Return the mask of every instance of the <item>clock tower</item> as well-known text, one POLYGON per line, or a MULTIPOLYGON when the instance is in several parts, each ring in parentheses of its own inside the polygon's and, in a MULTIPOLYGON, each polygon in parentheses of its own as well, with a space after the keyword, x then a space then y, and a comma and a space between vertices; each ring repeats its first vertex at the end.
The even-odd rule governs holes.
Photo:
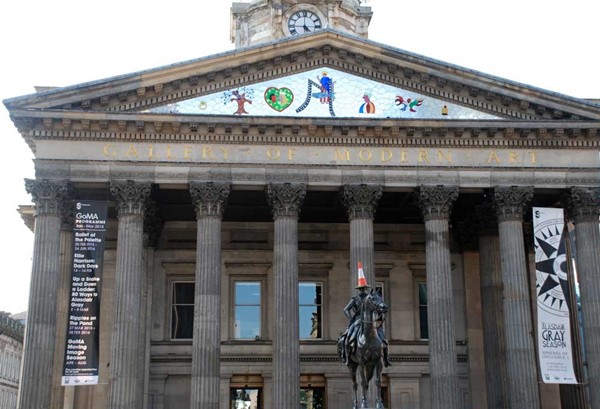
POLYGON ((360 5, 365 1, 357 0, 254 0, 250 2, 236 2, 231 5, 231 39, 237 49, 238 48, 275 40, 282 38, 306 34, 323 29, 331 29, 356 35, 364 38, 368 38, 368 27, 372 14, 371 7, 360 5))

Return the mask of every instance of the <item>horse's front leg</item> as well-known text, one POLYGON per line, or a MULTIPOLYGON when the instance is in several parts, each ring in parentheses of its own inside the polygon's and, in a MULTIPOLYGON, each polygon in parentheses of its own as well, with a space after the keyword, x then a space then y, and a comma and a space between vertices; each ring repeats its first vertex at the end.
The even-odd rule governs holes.
POLYGON ((357 366, 355 363, 351 362, 349 366, 349 369, 351 373, 353 385, 353 402, 352 409, 359 409, 358 406, 358 399, 357 392, 358 386, 356 376, 357 378, 357 366))
POLYGON ((361 378, 361 385, 362 393, 361 408, 369 408, 368 401, 368 389, 369 377, 367 371, 368 373, 368 366, 366 365, 362 365, 360 366, 361 378))
POLYGON ((377 397, 375 407, 375 409, 385 409, 383 405, 381 394, 381 380, 382 368, 383 366, 381 360, 379 360, 375 368, 375 380, 377 397))

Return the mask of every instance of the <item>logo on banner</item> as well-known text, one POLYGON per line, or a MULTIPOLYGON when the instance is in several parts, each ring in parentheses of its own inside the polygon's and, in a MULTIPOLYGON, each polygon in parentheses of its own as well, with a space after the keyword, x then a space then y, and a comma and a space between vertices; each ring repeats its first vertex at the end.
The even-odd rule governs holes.
POLYGON ((563 235, 564 225, 563 218, 547 220, 537 225, 535 230, 536 248, 537 292, 538 302, 541 307, 551 314, 564 316, 569 314, 568 303, 565 294, 569 293, 568 283, 566 241, 563 235))

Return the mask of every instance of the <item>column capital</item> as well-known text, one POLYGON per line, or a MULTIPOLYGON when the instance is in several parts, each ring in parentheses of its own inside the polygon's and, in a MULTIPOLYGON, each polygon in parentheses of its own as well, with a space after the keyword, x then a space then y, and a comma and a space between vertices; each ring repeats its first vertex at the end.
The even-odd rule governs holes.
POLYGON ((302 204, 306 194, 306 184, 290 184, 292 183, 274 184, 271 183, 267 185, 267 199, 270 205, 274 219, 281 217, 291 217, 298 218, 302 204))
POLYGON ((144 215, 151 189, 151 182, 135 182, 132 180, 128 180, 120 182, 112 181, 110 183, 110 191, 116 200, 119 216, 126 215, 144 215))
POLYGON ((346 207, 349 220, 362 218, 363 219, 373 219, 376 211, 378 202, 382 195, 383 189, 381 185, 366 185, 368 184, 352 185, 348 184, 343 186, 342 195, 342 199, 345 206, 346 207))
POLYGON ((35 216, 45 214, 49 214, 62 216, 62 212, 65 205, 72 197, 72 186, 69 181, 65 180, 53 181, 46 179, 25 179, 25 183, 26 191, 30 194, 35 205, 35 216))
POLYGON ((214 216, 222 218, 226 201, 230 192, 230 184, 225 183, 205 182, 190 182, 189 188, 197 218, 214 216))
POLYGON ((523 215, 526 207, 533 198, 533 187, 529 186, 524 187, 520 186, 512 186, 508 187, 502 186, 496 186, 494 189, 494 203, 496 210, 496 214, 499 222, 512 220, 521 221, 523 220, 523 215))
POLYGON ((459 193, 458 187, 454 186, 448 186, 438 185, 436 186, 420 186, 418 189, 418 203, 425 221, 436 219, 449 219, 453 205, 458 197, 459 193))
POLYGON ((567 195, 566 200, 570 216, 572 217, 575 223, 592 221, 590 222, 598 222, 600 214, 600 188, 590 188, 572 187, 570 190, 570 195, 567 195))

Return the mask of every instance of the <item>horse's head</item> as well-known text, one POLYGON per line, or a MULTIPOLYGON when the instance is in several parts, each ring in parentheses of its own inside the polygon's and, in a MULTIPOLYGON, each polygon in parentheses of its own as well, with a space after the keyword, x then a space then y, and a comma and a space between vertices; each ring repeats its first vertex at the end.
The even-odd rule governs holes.
POLYGON ((364 306, 365 312, 369 313, 373 317, 373 321, 377 321, 382 322, 386 313, 388 312, 389 308, 379 293, 379 292, 372 288, 364 301, 364 306))

